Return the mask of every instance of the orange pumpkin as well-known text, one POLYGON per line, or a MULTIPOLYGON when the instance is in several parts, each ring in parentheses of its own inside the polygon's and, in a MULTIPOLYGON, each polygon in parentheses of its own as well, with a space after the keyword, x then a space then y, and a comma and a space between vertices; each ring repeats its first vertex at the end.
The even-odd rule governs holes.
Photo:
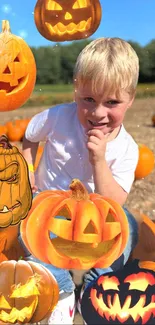
POLYGON ((0 125, 0 136, 5 135, 3 134, 7 135, 7 126, 5 125, 0 125))
POLYGON ((31 206, 32 200, 32 192, 29 180, 29 176, 27 163, 22 155, 19 151, 17 147, 11 145, 8 140, 7 136, 1 136, 0 139, 0 227, 8 227, 11 223, 11 225, 18 224, 22 219, 26 217, 29 210, 31 206))
POLYGON ((27 217, 21 224, 21 232, 22 238, 29 251, 35 256, 44 262, 53 264, 58 267, 69 269, 87 269, 93 267, 99 267, 104 268, 110 266, 123 252, 128 240, 129 230, 127 218, 121 206, 111 199, 105 198, 98 194, 94 193, 89 194, 83 185, 79 180, 74 179, 70 185, 70 190, 66 191, 54 190, 48 190, 41 193, 33 199, 32 207, 27 217), (53 239, 50 238, 49 232, 53 233, 58 237, 53 239), (63 216, 64 219, 59 219, 55 216, 63 216))
POLYGON ((155 114, 153 114, 152 119, 153 126, 155 126, 155 114))
POLYGON ((17 323, 24 324, 28 322, 33 323, 38 322, 47 317, 51 313, 58 301, 59 293, 58 285, 53 275, 43 266, 37 263, 23 261, 21 260, 17 262, 13 260, 11 261, 7 261, 0 263, 0 290, 1 294, 0 299, 0 319, 1 323, 10 324, 17 323))
POLYGON ((132 253, 132 258, 134 259, 138 259, 142 261, 147 261, 145 260, 154 261, 155 263, 155 222, 148 217, 147 215, 143 214, 142 215, 142 221, 140 226, 139 235, 139 239, 137 244, 132 253))
POLYGON ((3 20, 2 23, 2 31, 0 34, 0 89, 0 111, 7 111, 14 110, 18 108, 24 104, 30 96, 32 92, 35 85, 36 77, 36 66, 34 57, 32 51, 26 43, 22 38, 15 35, 11 34, 10 28, 9 21, 3 20))
POLYGON ((17 261, 20 257, 24 258, 25 254, 23 248, 20 244, 18 240, 18 225, 14 225, 6 228, 0 228, 0 262, 1 262, 5 260, 15 260, 17 261))
POLYGON ((34 13, 35 23, 38 30, 42 36, 49 40, 57 42, 74 40, 86 38, 93 34, 99 26, 101 18, 101 6, 99 0, 66 0, 68 1, 60 0, 38 0, 35 8, 34 13))
POLYGON ((152 171, 154 167, 155 161, 154 153, 145 145, 143 144, 139 144, 139 158, 137 166, 135 172, 135 179, 140 179, 145 177, 149 175, 152 171))

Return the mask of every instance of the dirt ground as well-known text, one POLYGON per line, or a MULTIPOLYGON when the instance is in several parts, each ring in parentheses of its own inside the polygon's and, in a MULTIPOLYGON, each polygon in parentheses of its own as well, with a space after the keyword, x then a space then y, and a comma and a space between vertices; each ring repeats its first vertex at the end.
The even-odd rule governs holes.
MULTIPOLYGON (((155 153, 155 127, 153 127, 151 119, 153 114, 155 114, 155 98, 147 98, 143 99, 136 99, 131 109, 127 113, 125 119, 124 124, 127 130, 133 137, 137 143, 142 143, 146 145, 155 153)), ((130 210, 135 209, 139 211, 148 215, 151 219, 155 219, 155 168, 152 173, 144 179, 135 181, 126 203, 126 207, 130 210)), ((25 108, 14 111, 4 113, 2 112, 0 113, 1 119, 1 124, 9 120, 17 118, 27 117, 31 117, 40 111, 47 107, 41 107, 39 108, 25 108)), ((74 281, 78 284, 80 284, 83 272, 74 272, 74 281)), ((82 321, 78 314, 76 316, 75 324, 82 324, 82 321)))

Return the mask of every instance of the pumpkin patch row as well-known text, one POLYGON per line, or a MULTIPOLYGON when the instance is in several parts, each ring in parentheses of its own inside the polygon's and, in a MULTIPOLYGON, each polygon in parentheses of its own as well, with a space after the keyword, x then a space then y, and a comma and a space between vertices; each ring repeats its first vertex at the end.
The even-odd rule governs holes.
POLYGON ((28 124, 30 120, 30 118, 26 118, 24 119, 18 119, 11 121, 6 122, 6 124, 2 125, 0 125, 0 136, 4 134, 8 137, 9 141, 13 142, 17 142, 22 140, 23 137, 26 130, 28 124))

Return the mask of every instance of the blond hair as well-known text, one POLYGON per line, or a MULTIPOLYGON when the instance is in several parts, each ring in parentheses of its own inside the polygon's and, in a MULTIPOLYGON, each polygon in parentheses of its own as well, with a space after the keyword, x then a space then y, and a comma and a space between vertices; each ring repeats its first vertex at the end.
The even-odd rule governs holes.
POLYGON ((138 80, 139 72, 139 61, 138 57, 136 53, 130 44, 123 40, 119 38, 100 38, 93 41, 84 48, 79 55, 76 62, 74 72, 74 84, 78 87, 79 83, 83 85, 91 81, 92 90, 96 93, 111 93, 115 94, 119 96, 121 90, 125 90, 132 96, 135 92, 138 80))

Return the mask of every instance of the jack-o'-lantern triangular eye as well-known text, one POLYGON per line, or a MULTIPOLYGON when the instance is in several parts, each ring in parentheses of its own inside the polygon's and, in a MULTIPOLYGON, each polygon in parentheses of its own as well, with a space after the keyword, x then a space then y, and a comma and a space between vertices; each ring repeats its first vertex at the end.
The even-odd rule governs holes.
POLYGON ((47 5, 47 9, 50 10, 63 10, 62 6, 58 3, 55 1, 49 1, 47 5))
POLYGON ((11 72, 8 66, 7 66, 4 71, 3 74, 11 74, 11 72))
POLYGON ((91 221, 90 221, 84 231, 85 234, 97 234, 98 233, 94 223, 91 221))
POLYGON ((74 4, 72 8, 75 9, 83 8, 87 8, 90 4, 90 1, 88 0, 77 0, 74 4))

